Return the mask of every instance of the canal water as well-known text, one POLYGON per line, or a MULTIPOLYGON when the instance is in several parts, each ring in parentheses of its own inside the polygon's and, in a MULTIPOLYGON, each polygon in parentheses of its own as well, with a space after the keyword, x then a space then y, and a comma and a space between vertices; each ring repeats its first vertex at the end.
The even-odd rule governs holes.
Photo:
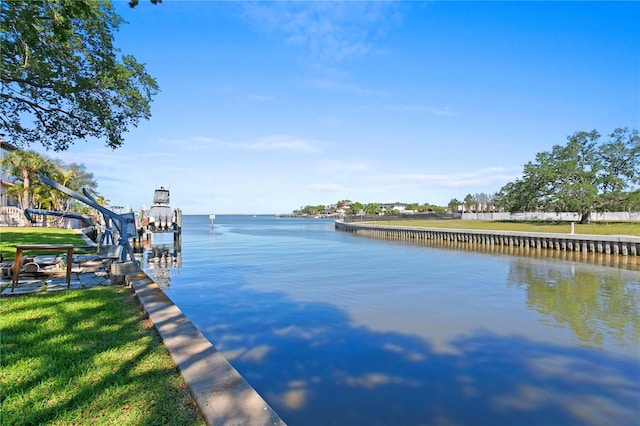
POLYGON ((333 221, 265 216, 217 216, 213 225, 208 216, 184 216, 181 247, 174 247, 170 236, 154 235, 154 251, 145 255, 145 269, 173 301, 289 425, 640 425, 640 273, 635 264, 619 267, 562 259, 469 250, 454 247, 369 239, 335 231, 333 221))

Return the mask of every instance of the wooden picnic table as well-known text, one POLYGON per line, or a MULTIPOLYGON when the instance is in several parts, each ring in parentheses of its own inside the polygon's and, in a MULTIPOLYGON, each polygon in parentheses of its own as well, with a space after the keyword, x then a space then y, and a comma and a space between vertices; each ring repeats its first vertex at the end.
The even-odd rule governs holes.
POLYGON ((24 251, 30 251, 34 250, 43 251, 66 251, 67 258, 66 261, 66 273, 67 289, 70 285, 74 246, 71 244, 32 244, 28 245, 16 245, 16 256, 13 267, 13 275, 11 289, 12 293, 16 284, 17 284, 20 273, 23 254, 24 251))

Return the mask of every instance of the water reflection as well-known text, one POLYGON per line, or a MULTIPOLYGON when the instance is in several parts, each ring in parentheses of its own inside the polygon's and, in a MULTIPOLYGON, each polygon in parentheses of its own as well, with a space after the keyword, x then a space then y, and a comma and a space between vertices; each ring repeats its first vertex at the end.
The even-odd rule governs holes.
POLYGON ((543 315, 542 321, 561 327, 568 326, 576 339, 583 345, 602 349, 607 341, 614 340, 608 347, 630 347, 640 360, 640 272, 640 256, 627 256, 598 253, 590 253, 511 246, 492 245, 449 241, 426 241, 423 245, 434 248, 492 255, 508 256, 510 260, 507 285, 525 290, 527 307, 543 315))
POLYGON ((638 360, 604 351, 547 342, 525 336, 496 333, 482 329, 482 319, 478 317, 476 329, 465 334, 450 329, 454 351, 445 353, 436 349, 427 339, 407 333, 377 331, 356 322, 342 309, 327 303, 293 301, 287 293, 251 289, 238 268, 231 266, 216 271, 225 280, 211 289, 215 296, 205 300, 203 295, 179 297, 179 305, 200 321, 198 326, 287 423, 291 425, 566 425, 632 425, 640 414, 637 402, 640 395, 638 360))
MULTIPOLYGON (((545 249, 541 248, 512 246, 494 245, 489 245, 472 242, 426 240, 417 242, 418 244, 429 247, 467 251, 497 255, 503 255, 523 257, 532 257, 546 259, 553 259, 584 263, 599 266, 603 266, 640 271, 640 256, 629 256, 601 253, 582 252, 545 249)), ((355 237, 368 238, 359 236, 355 233, 355 237)))
POLYGON ((508 280, 511 285, 525 288, 527 306, 534 309, 548 319, 553 319, 557 325, 568 325, 580 343, 601 349, 606 338, 614 338, 618 345, 637 348, 640 343, 640 275, 621 270, 590 267, 581 264, 579 268, 574 265, 552 265, 520 261, 511 263, 508 280))
POLYGON ((181 270, 168 268, 176 279, 166 293, 289 425, 517 425, 632 425, 640 418, 640 361, 640 289, 637 258, 470 244, 426 244, 430 249, 410 243, 364 239, 306 221, 259 220, 221 217, 213 234, 205 216, 199 222, 186 217, 184 230, 198 229, 185 236, 185 266, 179 279, 175 274, 181 270))
POLYGON ((165 241, 161 237, 150 241, 144 241, 138 244, 134 249, 143 269, 149 276, 161 289, 165 290, 170 287, 173 269, 176 274, 182 266, 182 258, 181 241, 180 239, 170 242, 165 241))

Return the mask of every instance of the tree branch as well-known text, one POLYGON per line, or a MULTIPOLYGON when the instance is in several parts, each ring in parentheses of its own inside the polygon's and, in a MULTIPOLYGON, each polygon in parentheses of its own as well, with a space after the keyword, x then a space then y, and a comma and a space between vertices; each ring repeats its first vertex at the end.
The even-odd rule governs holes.
POLYGON ((34 113, 49 113, 56 112, 67 116, 74 119, 79 120, 80 118, 72 113, 61 108, 47 108, 33 101, 15 96, 0 93, 0 98, 7 99, 23 103, 27 105, 32 109, 34 113))
POLYGON ((21 78, 7 77, 6 73, 3 73, 0 77, 0 81, 3 85, 7 85, 13 83, 22 84, 26 85, 40 89, 46 89, 55 90, 55 86, 51 85, 47 85, 39 84, 30 80, 25 79, 21 78))

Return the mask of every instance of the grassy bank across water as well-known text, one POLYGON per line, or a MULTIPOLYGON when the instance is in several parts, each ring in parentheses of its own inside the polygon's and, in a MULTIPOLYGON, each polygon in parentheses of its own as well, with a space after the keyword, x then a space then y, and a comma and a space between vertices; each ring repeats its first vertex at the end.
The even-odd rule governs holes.
MULTIPOLYGON (((571 233, 571 223, 529 222, 499 221, 465 220, 421 220, 417 219, 407 220, 401 220, 366 222, 375 225, 379 225, 409 227, 422 227, 456 229, 491 230, 526 232, 557 233, 571 233)), ((574 228, 575 234, 594 235, 617 235, 640 236, 640 223, 633 222, 600 223, 581 224, 575 223, 574 228)))
POLYGON ((0 393, 3 397, 0 424, 72 424, 79 425, 102 424, 160 424, 193 425, 205 424, 183 379, 154 328, 144 317, 128 289, 113 286, 3 298, 0 303, 0 331, 2 350, 0 362, 0 393))

